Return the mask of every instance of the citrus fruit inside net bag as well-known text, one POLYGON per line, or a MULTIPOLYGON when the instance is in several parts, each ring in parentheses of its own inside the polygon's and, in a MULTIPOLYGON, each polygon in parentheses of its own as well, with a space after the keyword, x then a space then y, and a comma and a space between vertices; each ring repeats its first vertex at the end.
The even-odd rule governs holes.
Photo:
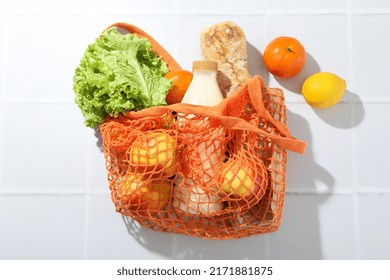
POLYGON ((108 117, 99 128, 102 135, 109 184, 116 211, 135 220, 142 225, 160 231, 178 233, 212 239, 225 239, 236 238, 274 231, 280 224, 284 198, 286 166, 286 148, 303 154, 306 144, 293 138, 287 128, 283 92, 277 89, 270 89, 263 86, 262 79, 257 76, 252 78, 233 95, 216 107, 196 106, 185 104, 176 104, 150 108, 113 117, 108 117))

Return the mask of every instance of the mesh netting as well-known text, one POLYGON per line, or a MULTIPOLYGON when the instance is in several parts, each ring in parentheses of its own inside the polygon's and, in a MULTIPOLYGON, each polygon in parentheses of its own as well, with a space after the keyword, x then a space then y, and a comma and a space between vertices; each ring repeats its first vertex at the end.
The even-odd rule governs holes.
POLYGON ((156 230, 198 236, 204 238, 217 239, 238 238, 276 230, 280 223, 284 198, 286 166, 286 150, 282 146, 299 151, 299 142, 290 136, 284 124, 287 119, 282 90, 261 87, 261 78, 254 77, 234 95, 224 100, 220 106, 214 107, 193 106, 186 104, 179 104, 151 108, 108 119, 100 126, 112 199, 115 205, 116 211, 137 221, 142 225, 156 230))
MULTIPOLYGON (((222 239, 239 238, 256 234, 271 232, 280 226, 284 199, 286 168, 286 149, 301 153, 305 151, 305 143, 293 138, 286 125, 286 112, 283 93, 280 89, 265 88, 261 78, 257 76, 250 79, 233 95, 215 107, 195 106, 187 104, 175 104, 167 106, 154 107, 116 117, 108 117, 99 128, 102 135, 109 184, 116 211, 146 227, 165 232, 178 233, 210 239, 222 239)), ((153 46, 153 50, 165 60, 170 70, 181 69, 173 57, 147 33, 133 25, 125 23, 116 23, 107 28, 116 27, 149 39, 153 46)))

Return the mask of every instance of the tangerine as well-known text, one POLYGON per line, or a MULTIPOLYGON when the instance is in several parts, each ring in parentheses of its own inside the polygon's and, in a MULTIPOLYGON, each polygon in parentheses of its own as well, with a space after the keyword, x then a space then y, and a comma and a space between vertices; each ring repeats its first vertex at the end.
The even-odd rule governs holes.
POLYGON ((306 52, 303 46, 296 38, 284 36, 276 38, 268 44, 264 52, 263 58, 267 70, 275 76, 281 78, 290 78, 296 76, 303 68, 305 64, 306 60, 306 52))
POLYGON ((186 92, 191 82, 193 77, 192 73, 186 70, 177 70, 169 72, 165 75, 165 78, 170 80, 173 81, 173 85, 168 92, 167 96, 166 97, 167 104, 171 104, 180 103, 186 92))

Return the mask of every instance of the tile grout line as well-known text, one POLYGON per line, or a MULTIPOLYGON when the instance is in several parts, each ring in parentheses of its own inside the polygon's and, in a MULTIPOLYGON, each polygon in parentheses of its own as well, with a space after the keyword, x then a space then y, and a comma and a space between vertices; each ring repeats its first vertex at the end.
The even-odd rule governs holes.
MULTIPOLYGON (((358 184, 358 161, 359 159, 357 153, 357 137, 356 130, 353 130, 352 135, 352 156, 351 160, 353 169, 353 184, 352 189, 354 190, 353 197, 353 206, 355 233, 354 237, 355 247, 355 256, 357 260, 361 258, 359 223, 359 210, 358 195, 359 191, 358 184)), ((353 92, 354 87, 353 58, 353 37, 352 14, 352 0, 347 0, 348 10, 347 16, 348 48, 348 67, 349 73, 348 78, 350 86, 353 92)), ((349 99, 351 108, 350 113, 351 123, 353 126, 356 122, 356 106, 355 102, 352 102, 352 96, 349 96, 349 99)))

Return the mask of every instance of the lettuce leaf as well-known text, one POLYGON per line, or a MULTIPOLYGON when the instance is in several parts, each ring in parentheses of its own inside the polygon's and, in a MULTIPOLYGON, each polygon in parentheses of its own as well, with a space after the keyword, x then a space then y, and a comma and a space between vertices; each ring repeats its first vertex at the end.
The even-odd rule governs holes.
POLYGON ((116 116, 121 113, 132 110, 136 111, 154 106, 166 105, 166 96, 171 85, 170 81, 163 76, 169 71, 166 64, 156 53, 151 50, 152 46, 146 38, 139 38, 132 34, 121 35, 117 29, 112 29, 103 32, 95 41, 87 47, 73 78, 73 89, 75 93, 75 102, 80 108, 85 119, 84 124, 89 127, 94 127, 100 124, 107 115, 116 116))

